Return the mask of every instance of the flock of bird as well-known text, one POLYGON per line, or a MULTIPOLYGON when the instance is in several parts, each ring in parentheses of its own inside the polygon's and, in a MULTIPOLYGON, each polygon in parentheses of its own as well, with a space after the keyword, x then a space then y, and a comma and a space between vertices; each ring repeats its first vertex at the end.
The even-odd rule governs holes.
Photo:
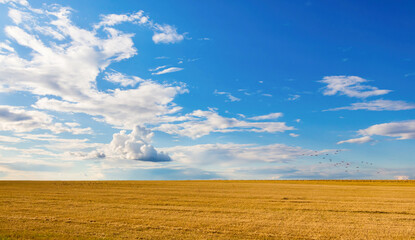
MULTIPOLYGON (((321 158, 320 159, 319 164, 323 164, 326 166, 330 166, 343 169, 345 173, 356 173, 360 170, 367 167, 373 166, 373 162, 361 161, 349 161, 339 160, 334 156, 339 154, 342 150, 334 150, 336 151, 330 153, 326 152, 323 152, 315 151, 309 154, 302 154, 302 156, 315 157, 321 158)), ((381 171, 377 171, 376 174, 381 174, 381 171)))

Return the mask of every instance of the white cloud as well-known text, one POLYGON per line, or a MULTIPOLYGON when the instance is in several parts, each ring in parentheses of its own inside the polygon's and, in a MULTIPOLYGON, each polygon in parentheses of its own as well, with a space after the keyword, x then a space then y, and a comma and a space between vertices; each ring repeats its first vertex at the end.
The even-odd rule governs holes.
POLYGON ((288 134, 292 137, 299 137, 301 135, 293 133, 292 133, 288 134))
POLYGON ((290 97, 286 100, 290 101, 293 101, 298 100, 301 96, 296 94, 294 95, 290 95, 290 97))
POLYGON ((255 162, 270 162, 268 163, 291 161, 303 156, 311 154, 317 154, 315 151, 289 146, 282 144, 273 144, 261 146, 246 144, 239 144, 229 143, 227 144, 204 144, 189 146, 177 146, 169 148, 164 148, 162 149, 168 152, 175 161, 189 165, 193 164, 198 165, 213 165, 217 166, 222 165, 231 165, 244 163, 255 162))
POLYGON ((166 24, 161 24, 155 23, 146 15, 145 15, 143 11, 139 11, 132 14, 110 14, 101 16, 101 22, 95 25, 95 29, 103 27, 105 28, 109 27, 126 22, 128 22, 144 26, 152 30, 153 32, 153 36, 152 38, 153 42, 157 44, 162 43, 166 44, 175 43, 181 42, 184 38, 184 34, 179 34, 176 28, 170 25, 166 24))
POLYGON ((265 115, 257 116, 249 118, 249 119, 254 120, 264 120, 275 119, 279 118, 283 116, 283 113, 278 112, 276 113, 272 113, 265 115))
POLYGON ((142 127, 136 126, 130 134, 126 134, 124 130, 119 133, 114 134, 111 143, 104 147, 104 152, 106 157, 113 158, 122 158, 126 159, 135 160, 155 162, 160 162, 171 161, 169 156, 163 152, 158 152, 153 146, 149 144, 153 135, 152 132, 142 127))
POLYGON ((85 113, 94 116, 102 117, 95 120, 101 120, 109 124, 129 129, 131 129, 137 124, 157 123, 162 115, 174 113, 182 109, 171 102, 177 94, 187 92, 183 87, 177 86, 162 85, 151 81, 145 81, 139 85, 136 89, 121 90, 117 89, 110 93, 105 93, 97 92, 93 95, 86 97, 80 102, 62 101, 57 99, 43 98, 39 99, 34 106, 40 109, 45 109, 62 112, 70 112, 85 113))
POLYGON ((184 35, 180 34, 178 34, 176 28, 172 26, 166 24, 162 25, 158 24, 154 24, 153 26, 154 32, 154 34, 152 38, 153 40, 156 44, 161 43, 176 43, 181 41, 184 39, 184 35))
MULTIPOLYGON (((67 112, 85 113, 99 118, 96 118, 109 124, 130 129, 137 125, 157 122, 160 115, 175 113, 181 109, 172 102, 176 95, 187 91, 184 86, 172 86, 168 84, 159 84, 150 80, 144 80, 135 76, 128 76, 111 70, 103 79, 123 86, 138 87, 126 90, 114 89, 116 90, 98 91, 97 84, 99 74, 105 71, 109 64, 130 58, 136 54, 132 39, 133 34, 127 34, 110 27, 111 26, 126 18, 122 17, 118 20, 113 16, 105 19, 99 26, 105 26, 102 30, 107 33, 104 37, 100 37, 95 30, 91 31, 77 27, 71 22, 70 17, 71 9, 55 5, 47 10, 20 7, 30 15, 32 19, 22 19, 24 28, 17 26, 8 26, 5 30, 11 41, 1 42, 2 50, 0 56, 0 91, 6 92, 19 91, 25 91, 42 97, 33 105, 39 109, 67 112), (52 39, 44 40, 38 36, 45 35, 44 31, 39 31, 39 27, 51 29, 65 38, 63 42, 52 39), (32 50, 29 58, 23 58, 9 44, 16 44, 27 47, 32 50)), ((127 15, 128 19, 137 18, 139 14, 134 15, 127 15)))
POLYGON ((408 110, 415 109, 415 104, 404 102, 406 101, 397 101, 378 99, 380 100, 375 100, 367 102, 354 103, 350 106, 342 107, 326 110, 327 111, 349 110, 359 110, 380 111, 393 111, 408 110))
POLYGON ((367 136, 363 136, 363 137, 351 139, 337 142, 337 144, 350 143, 356 143, 360 144, 370 142, 374 141, 373 140, 371 137, 367 136))
POLYGON ((167 67, 167 65, 161 65, 163 66, 159 66, 155 68, 151 69, 148 70, 151 72, 153 72, 167 67))
POLYGON ((130 22, 142 25, 148 23, 149 19, 148 16, 145 15, 143 11, 138 11, 138 12, 131 14, 114 14, 102 15, 101 18, 101 22, 95 25, 95 28, 99 28, 105 26, 112 26, 126 22, 130 22))
POLYGON ((371 137, 374 136, 381 136, 392 137, 398 139, 398 140, 415 139, 415 120, 409 120, 407 121, 393 122, 373 125, 368 128, 364 129, 358 131, 358 133, 364 137, 359 138, 351 139, 338 142, 338 144, 345 143, 364 143, 368 142, 373 141, 371 137))
POLYGON ((138 83, 146 81, 141 78, 134 76, 127 76, 121 73, 114 71, 110 71, 112 72, 107 72, 105 78, 104 76, 104 80, 114 83, 115 83, 119 84, 124 87, 129 86, 133 87, 134 86, 138 83))
POLYGON ((9 8, 8 16, 12 19, 15 24, 20 24, 24 18, 29 18, 29 16, 27 14, 16 9, 11 8, 10 10, 9 8))
POLYGON ((289 130, 294 130, 294 127, 286 126, 285 122, 259 122, 243 121, 232 118, 223 117, 213 110, 207 111, 198 110, 186 115, 180 121, 184 121, 181 123, 168 123, 162 124, 154 129, 171 134, 176 134, 189 137, 195 139, 209 134, 212 132, 223 132, 221 133, 230 132, 242 131, 259 132, 270 132, 268 133, 283 132, 289 130))
POLYGON ((323 88, 323 94, 326 95, 337 95, 335 94, 345 95, 349 97, 366 98, 372 96, 383 95, 388 93, 392 90, 387 90, 379 89, 375 87, 368 85, 363 85, 362 83, 370 82, 363 78, 356 76, 326 76, 319 82, 327 84, 327 86, 323 88))
POLYGON ((0 105, 0 130, 2 131, 25 132, 29 132, 38 129, 42 129, 49 130, 55 133, 70 132, 73 134, 91 134, 92 132, 91 128, 66 127, 61 123, 53 123, 53 117, 43 112, 32 110, 26 110, 22 107, 11 106, 5 105, 0 105))
POLYGON ((215 90, 214 93, 216 95, 224 95, 228 97, 229 101, 234 102, 240 101, 241 99, 234 96, 231 93, 227 92, 222 92, 215 90))
POLYGON ((7 44, 9 43, 1 43, 0 41, 0 54, 5 54, 15 52, 15 51, 12 47, 7 44))
POLYGON ((408 121, 392 122, 388 123, 378 124, 371 126, 367 129, 359 130, 359 133, 363 135, 371 136, 376 135, 383 136, 394 137, 400 140, 409 139, 415 139, 415 120, 410 120, 408 121))
POLYGON ((153 72, 152 75, 159 75, 175 72, 184 70, 182 69, 184 68, 173 67, 169 67, 171 68, 167 68, 157 72, 153 72))
POLYGON ((22 139, 14 137, 6 136, 4 136, 0 135, 0 142, 4 142, 13 143, 22 142, 22 139))
POLYGON ((29 5, 27 1, 28 0, 0 0, 0 3, 4 4, 11 3, 15 3, 20 5, 27 6, 29 5))

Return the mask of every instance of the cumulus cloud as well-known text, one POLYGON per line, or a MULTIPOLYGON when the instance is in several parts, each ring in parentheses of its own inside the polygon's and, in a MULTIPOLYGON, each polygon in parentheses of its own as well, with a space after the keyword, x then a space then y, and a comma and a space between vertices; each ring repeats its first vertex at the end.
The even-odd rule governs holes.
POLYGON ((106 157, 117 158, 122 158, 126 159, 135 160, 155 162, 162 162, 171 161, 170 157, 164 152, 159 152, 150 144, 153 133, 146 129, 139 126, 136 126, 130 134, 126 134, 126 131, 124 130, 119 133, 114 134, 112 140, 110 144, 104 148, 104 152, 106 157))
POLYGON ((224 96, 228 97, 229 101, 233 102, 240 101, 241 99, 234 96, 231 93, 227 92, 221 92, 217 90, 215 90, 214 93, 216 95, 226 95, 224 96))
POLYGON ((367 102, 354 103, 349 106, 330 109, 325 111, 351 110, 360 110, 379 111, 393 111, 408 110, 415 109, 415 104, 411 103, 408 103, 404 101, 397 101, 378 99, 380 100, 375 100, 367 102))
POLYGON ((335 94, 345 95, 349 97, 364 98, 375 96, 383 95, 392 91, 388 90, 379 89, 376 87, 362 84, 370 81, 363 78, 356 76, 327 76, 318 82, 327 84, 327 86, 323 88, 323 94, 326 95, 337 95, 335 94))
POLYGON ((154 34, 152 38, 153 40, 156 44, 161 43, 176 43, 181 41, 184 39, 184 35, 180 34, 178 34, 176 28, 172 26, 165 24, 162 25, 158 24, 153 24, 154 34))
POLYGON ((174 67, 169 67, 171 68, 167 68, 157 72, 153 72, 152 75, 159 75, 175 72, 182 71, 183 69, 184 68, 174 67))
POLYGON ((171 134, 176 134, 189 137, 195 139, 209 134, 212 132, 233 132, 240 131, 263 132, 275 133, 276 132, 283 132, 289 130, 295 130, 293 127, 287 126, 285 122, 261 122, 243 121, 233 118, 228 118, 221 116, 216 112, 211 109, 208 111, 197 110, 184 116, 181 120, 181 123, 168 123, 162 124, 154 129, 171 134))
POLYGON ((279 113, 272 113, 265 115, 257 116, 249 118, 249 119, 254 120, 264 120, 275 119, 279 118, 283 116, 283 113, 277 112, 279 113))

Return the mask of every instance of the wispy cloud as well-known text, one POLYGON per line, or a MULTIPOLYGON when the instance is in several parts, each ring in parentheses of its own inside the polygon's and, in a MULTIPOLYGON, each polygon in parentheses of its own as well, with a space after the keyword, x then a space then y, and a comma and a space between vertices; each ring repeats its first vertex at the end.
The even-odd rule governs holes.
POLYGON ((337 144, 350 143, 356 143, 360 144, 370 142, 374 141, 373 140, 371 137, 367 136, 363 136, 363 137, 351 139, 337 142, 337 144))
POLYGON ((298 100, 301 96, 297 94, 293 94, 295 95, 289 95, 291 96, 286 99, 289 101, 293 101, 298 100))
POLYGON ((169 67, 171 68, 167 68, 157 72, 153 72, 152 75, 160 75, 170 73, 181 71, 185 68, 173 67, 169 67))
POLYGON ((409 139, 415 139, 415 120, 410 120, 406 121, 403 121, 386 123, 373 125, 368 128, 361 130, 358 132, 362 135, 372 136, 375 135, 392 137, 396 138, 400 140, 409 139))
POLYGON ((27 132, 29 132, 37 129, 41 129, 48 130, 55 133, 69 132, 75 134, 92 134, 92 128, 82 128, 66 126, 62 123, 55 122, 52 116, 40 111, 32 110, 27 110, 22 107, 11 106, 5 105, 0 105, 0 131, 27 132))
POLYGON ((237 102, 241 100, 241 99, 234 96, 231 93, 227 92, 220 92, 222 91, 215 90, 214 93, 216 95, 224 95, 228 97, 229 101, 233 102, 237 102))
POLYGON ((376 87, 371 86, 362 84, 370 81, 363 78, 356 76, 327 76, 318 82, 327 84, 327 86, 323 88, 323 94, 329 96, 338 94, 348 96, 348 97, 365 98, 373 96, 377 96, 386 94, 392 91, 388 90, 379 89, 376 87))
POLYGON ((275 119, 279 118, 283 116, 283 113, 278 112, 276 113, 272 113, 265 115, 257 116, 249 118, 249 119, 254 120, 264 120, 275 119))
POLYGON ((336 108, 325 110, 326 111, 350 110, 359 110, 380 111, 393 111, 408 110, 415 109, 415 104, 411 103, 408 103, 404 101, 396 101, 379 99, 377 100, 370 101, 368 102, 364 102, 354 103, 349 106, 336 108))
POLYGON ((179 146, 168 148, 164 148, 163 150, 170 153, 175 160, 181 163, 193 165, 213 165, 217 166, 230 165, 253 162, 270 162, 268 163, 279 162, 292 161, 305 155, 320 153, 311 150, 290 146, 283 144, 273 144, 260 146, 251 144, 239 144, 229 143, 227 144, 204 144, 188 146, 179 146))
POLYGON ((132 87, 141 82, 144 82, 145 80, 139 77, 135 76, 127 76, 123 74, 116 71, 110 71, 109 73, 108 71, 104 77, 104 80, 114 83, 119 84, 122 86, 127 87, 125 86, 130 86, 132 87))
POLYGON ((151 72, 158 71, 159 70, 167 67, 167 65, 161 65, 163 66, 159 66, 155 68, 151 69, 148 70, 151 72))
POLYGON ((365 143, 373 141, 372 138, 374 136, 381 136, 390 137, 394 138, 398 140, 415 139, 415 120, 410 120, 406 121, 403 121, 386 123, 373 125, 367 128, 356 132, 363 137, 351 139, 338 142, 338 144, 347 143, 365 143))
MULTIPOLYGON (((283 132, 289 130, 295 130, 293 127, 287 126, 285 122, 261 122, 243 121, 233 118, 228 118, 221 116, 213 110, 207 111, 197 110, 185 116, 186 119, 180 119, 181 123, 172 123, 162 124, 154 129, 171 134, 176 134, 189 137, 195 139, 209 134, 212 132, 220 132, 224 133, 229 132, 238 132, 242 131, 257 132, 266 132, 270 133, 283 132)), ((271 119, 268 117, 277 117, 274 115, 266 116, 265 119, 271 119)))
POLYGON ((142 10, 132 14, 114 14, 102 15, 99 23, 95 25, 95 29, 103 27, 111 27, 115 25, 127 22, 140 25, 145 26, 153 30, 154 34, 152 38, 153 42, 157 44, 161 43, 168 44, 176 43, 181 42, 184 38, 184 34, 179 34, 176 28, 170 25, 166 24, 161 24, 153 22, 142 10))
POLYGON ((14 137, 8 136, 4 136, 0 135, 0 142, 15 143, 24 141, 22 139, 14 137))

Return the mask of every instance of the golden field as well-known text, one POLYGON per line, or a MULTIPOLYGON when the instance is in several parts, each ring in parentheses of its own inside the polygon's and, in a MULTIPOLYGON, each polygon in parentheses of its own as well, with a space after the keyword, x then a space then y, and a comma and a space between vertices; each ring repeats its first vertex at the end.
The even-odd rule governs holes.
POLYGON ((0 181, 0 239, 415 239, 415 181, 72 181, 68 182, 62 181, 39 182, 33 181, 0 181))

